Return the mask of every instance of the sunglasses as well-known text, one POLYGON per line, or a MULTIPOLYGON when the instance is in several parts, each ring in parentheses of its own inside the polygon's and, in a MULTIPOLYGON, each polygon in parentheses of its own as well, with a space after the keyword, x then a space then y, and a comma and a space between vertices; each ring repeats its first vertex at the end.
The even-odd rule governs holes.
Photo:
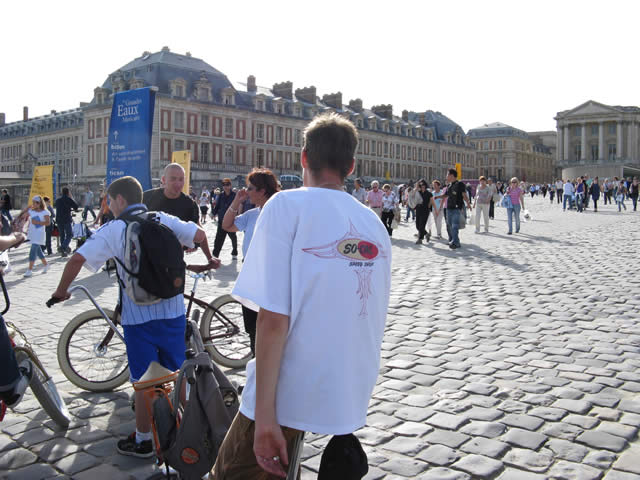
POLYGON ((223 183, 222 185, 223 187, 227 186, 231 186, 231 184, 229 183, 223 183))

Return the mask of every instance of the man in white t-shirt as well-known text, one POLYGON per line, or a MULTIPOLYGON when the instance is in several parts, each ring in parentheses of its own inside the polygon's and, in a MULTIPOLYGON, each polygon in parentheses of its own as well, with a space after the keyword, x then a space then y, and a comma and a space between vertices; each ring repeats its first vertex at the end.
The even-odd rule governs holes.
POLYGON ((351 122, 333 113, 316 117, 305 130, 301 161, 303 168, 304 187, 277 193, 262 208, 242 270, 231 294, 245 305, 259 310, 256 345, 256 359, 249 362, 241 407, 220 449, 212 477, 218 480, 236 478, 248 479, 284 477, 296 438, 303 430, 323 434, 348 434, 365 425, 368 405, 378 374, 380 354, 390 290, 391 246, 387 232, 376 214, 343 190, 344 179, 353 170, 357 131, 351 122))

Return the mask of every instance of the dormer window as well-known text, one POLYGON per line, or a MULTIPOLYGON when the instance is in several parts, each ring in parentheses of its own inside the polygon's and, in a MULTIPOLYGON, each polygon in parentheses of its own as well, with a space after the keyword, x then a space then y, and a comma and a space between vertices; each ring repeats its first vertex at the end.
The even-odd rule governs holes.
POLYGON ((260 111, 264 111, 265 109, 265 102, 261 100, 260 100, 256 102, 256 109, 260 111))
POLYGON ((197 96, 198 100, 203 101, 210 101, 211 99, 211 90, 209 87, 205 86, 199 86, 197 90, 197 96))
POLYGON ((235 97, 233 94, 229 93, 225 93, 224 95, 223 93, 223 104, 226 105, 235 105, 235 97))
POLYGON ((302 115, 302 110, 300 106, 299 105, 295 105, 293 108, 293 115, 297 117, 301 117, 302 115))
POLYGON ((131 81, 130 86, 130 88, 133 89, 138 89, 143 88, 144 84, 143 80, 139 78, 135 78, 131 81))
POLYGON ((278 114, 284 114, 284 104, 281 102, 274 102, 274 112, 278 114))
POLYGON ((358 118, 356 122, 357 127, 359 128, 363 128, 363 123, 362 119, 358 118))
POLYGON ((186 87, 186 82, 183 78, 180 78, 173 80, 170 85, 171 87, 171 95, 175 97, 185 97, 186 87))

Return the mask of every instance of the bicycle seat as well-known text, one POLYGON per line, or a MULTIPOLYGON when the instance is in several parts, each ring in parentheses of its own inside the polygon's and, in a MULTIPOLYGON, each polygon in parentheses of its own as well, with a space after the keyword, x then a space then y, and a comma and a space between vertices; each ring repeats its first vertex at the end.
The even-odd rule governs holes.
POLYGON ((135 391, 141 390, 170 382, 174 382, 177 378, 179 371, 172 371, 166 368, 153 360, 139 381, 133 383, 135 391))

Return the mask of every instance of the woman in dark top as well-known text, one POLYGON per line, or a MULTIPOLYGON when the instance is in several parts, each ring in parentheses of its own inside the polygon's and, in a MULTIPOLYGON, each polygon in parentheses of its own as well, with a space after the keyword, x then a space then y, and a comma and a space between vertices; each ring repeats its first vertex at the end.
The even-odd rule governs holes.
POLYGON ((594 212, 598 211, 597 207, 597 203, 600 197, 600 188, 599 181, 598 177, 595 177, 591 185, 590 190, 590 194, 592 198, 594 206, 594 212))
POLYGON ((416 226, 419 237, 415 244, 422 244, 425 235, 428 243, 430 241, 431 233, 426 231, 426 226, 429 216, 431 210, 436 208, 432 193, 427 190, 427 182, 422 178, 417 185, 417 189, 411 192, 412 197, 421 199, 420 204, 414 201, 410 202, 415 204, 416 222, 416 226))

